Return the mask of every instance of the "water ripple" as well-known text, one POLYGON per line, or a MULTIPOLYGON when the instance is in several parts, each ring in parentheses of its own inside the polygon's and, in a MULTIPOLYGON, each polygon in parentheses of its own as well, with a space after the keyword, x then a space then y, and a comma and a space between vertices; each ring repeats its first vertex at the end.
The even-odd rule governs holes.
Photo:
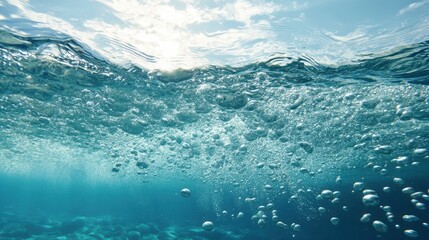
POLYGON ((375 15, 368 9, 351 9, 343 4, 323 2, 299 4, 293 1, 259 3, 237 0, 232 2, 218 1, 211 4, 188 2, 183 4, 162 2, 128 2, 121 0, 103 2, 83 0, 79 0, 76 6, 87 6, 84 10, 62 3, 41 6, 38 2, 17 0, 2 3, 0 14, 0 23, 3 29, 14 34, 29 37, 40 37, 48 39, 73 39, 93 55, 119 65, 128 66, 134 65, 146 69, 172 70, 181 68, 192 69, 213 65, 237 67, 267 61, 278 64, 287 64, 287 57, 324 65, 336 66, 353 63, 373 54, 381 54, 397 47, 406 46, 426 41, 429 37, 429 19, 426 15, 429 4, 422 4, 409 6, 399 2, 392 3, 384 0, 376 4, 368 2, 368 8, 385 4, 389 6, 389 11, 379 12, 375 15), (277 56, 285 57, 286 62, 281 63, 275 60, 277 56))

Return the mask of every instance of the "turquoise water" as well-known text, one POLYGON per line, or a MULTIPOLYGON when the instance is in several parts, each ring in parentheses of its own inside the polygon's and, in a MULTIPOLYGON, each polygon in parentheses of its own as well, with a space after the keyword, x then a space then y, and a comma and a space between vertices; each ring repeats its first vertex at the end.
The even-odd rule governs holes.
POLYGON ((135 67, 126 69, 94 58, 71 40, 54 40, 25 38, 2 32, 10 41, 3 41, 1 49, 2 66, 0 87, 1 119, 1 227, 0 236, 4 239, 105 239, 198 239, 309 239, 345 238, 350 239, 402 239, 407 228, 419 231, 419 239, 426 239, 429 229, 423 225, 429 219, 428 211, 416 209, 408 195, 401 193, 402 188, 413 187, 415 192, 423 192, 414 200, 427 205, 428 140, 429 136, 428 63, 428 43, 424 42, 350 65, 335 67, 309 64, 309 59, 297 59, 283 66, 273 64, 277 59, 241 67, 215 67, 167 72, 145 70, 135 67), (391 206, 394 220, 389 222, 384 211, 377 206, 364 206, 361 191, 353 191, 353 182, 365 182, 366 188, 375 190, 382 206, 391 206), (316 197, 325 189, 341 192, 338 203, 331 203, 333 196, 323 200, 316 197), (377 219, 386 223, 389 230, 385 233, 377 233, 370 224, 377 219), (200 225, 205 221, 213 221, 215 228, 205 232, 200 225), (402 216, 412 214, 420 218, 417 222, 403 222, 402 216), (361 223, 360 219, 364 213, 372 213, 371 223, 361 223), (191 196, 185 199, 179 192, 184 188, 191 189, 191 196), (331 225, 331 217, 339 217, 339 225, 331 225), (402 178, 406 184, 396 184, 392 178, 402 178), (276 226, 278 220, 286 224, 285 229, 276 226), (391 187, 390 194, 383 191, 385 186, 391 187), (324 207, 327 213, 319 213, 318 207, 324 207), (294 230, 293 223, 302 226, 294 230), (273 209, 277 212, 273 221, 273 209), (244 217, 236 217, 240 211, 244 217))
MULTIPOLYGON (((308 9, 298 22, 304 25, 287 26, 287 18, 278 20, 290 10, 278 9, 277 2, 262 4, 255 16, 234 15, 228 27, 189 20, 196 35, 205 30, 211 41, 205 48, 186 31, 173 32, 170 25, 177 21, 176 27, 182 31, 180 12, 154 35, 144 35, 154 41, 140 42, 132 38, 135 28, 143 27, 134 22, 133 7, 127 10, 130 18, 125 18, 120 2, 108 1, 109 8, 98 2, 90 2, 81 12, 66 4, 59 6, 51 3, 41 7, 32 1, 0 2, 0 239, 429 239, 429 43, 427 39, 427 17, 420 15, 427 10, 427 1, 401 5, 397 1, 379 16, 367 15, 378 27, 360 27, 354 33, 346 29, 359 20, 359 14, 349 15, 351 21, 322 34, 324 26, 334 26, 334 19, 340 20, 340 10, 349 9, 340 4, 317 27, 309 14, 315 9, 307 5, 297 5, 296 9, 308 9), (190 37, 191 47, 184 43, 171 47, 171 43, 154 45, 157 39, 165 39, 161 29, 190 37), (106 31, 94 39, 89 34, 100 30, 92 25, 90 19, 104 20, 106 31), (123 38, 108 29, 122 20, 122 28, 130 32, 123 38), (309 22, 321 30, 318 33, 301 27, 309 22), (252 39, 252 28, 264 33, 261 38, 252 39), (271 14, 271 25, 257 25, 265 23, 264 14, 271 14), (228 38, 239 35, 249 39, 236 39, 228 46, 228 38), (390 27, 407 18, 401 27, 392 29, 390 27), (220 38, 225 45, 222 49, 216 44, 220 38), (388 24, 379 18, 396 19, 388 24), (229 28, 235 31, 218 31, 217 28, 229 28), (276 45, 276 41, 287 42, 286 45, 276 45)), ((236 2, 246 13, 254 13, 247 1, 236 2)), ((207 9, 218 9, 215 1, 207 9)), ((330 6, 320 4, 319 11, 330 6)), ((298 19, 301 15, 297 11, 293 17, 298 19)), ((147 18, 153 20, 158 18, 149 14, 147 18)))

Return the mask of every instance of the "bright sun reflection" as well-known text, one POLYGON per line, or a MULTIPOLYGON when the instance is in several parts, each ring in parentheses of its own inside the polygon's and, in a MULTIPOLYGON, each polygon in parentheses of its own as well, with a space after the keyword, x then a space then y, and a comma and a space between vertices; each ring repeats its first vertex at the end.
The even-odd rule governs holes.
POLYGON ((176 60, 177 61, 182 51, 181 46, 176 42, 168 41, 164 41, 166 42, 161 42, 159 45, 159 58, 163 60, 163 61, 159 63, 159 68, 163 70, 171 70, 175 68, 174 60, 175 61, 176 60))

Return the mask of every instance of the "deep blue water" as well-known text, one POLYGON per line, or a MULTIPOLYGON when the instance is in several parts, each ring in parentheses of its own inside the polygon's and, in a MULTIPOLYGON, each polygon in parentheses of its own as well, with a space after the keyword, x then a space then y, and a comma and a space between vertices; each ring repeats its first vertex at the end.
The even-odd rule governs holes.
POLYGON ((123 67, 96 58, 72 39, 50 39, 19 36, 4 31, 0 43, 0 203, 0 239, 408 239, 403 230, 411 229, 418 232, 416 239, 428 239, 429 151, 429 54, 428 42, 398 47, 396 50, 352 63, 334 67, 317 63, 310 58, 277 58, 240 67, 210 66, 188 70, 150 71, 135 66, 123 67), (355 182, 365 182, 365 189, 373 189, 380 200, 376 206, 364 206, 361 191, 352 189, 355 182), (330 203, 334 199, 317 199, 325 189, 340 192, 339 203, 330 203), (377 232, 371 224, 377 219, 387 225, 387 232, 377 232), (412 187, 419 195, 413 198, 401 191, 406 187, 412 187), (215 227, 211 232, 201 228, 204 221, 212 221, 215 227), (390 206, 394 219, 390 222, 381 206, 390 206), (404 222, 403 215, 415 215, 420 219, 415 222, 404 222), (372 213, 371 222, 361 223, 360 219, 364 213, 372 213), (188 199, 179 194, 184 187, 192 191, 188 199), (336 226, 329 220, 337 216, 341 222, 336 226), (402 178, 405 183, 401 185, 394 182, 393 178, 402 178), (286 224, 286 229, 276 226, 278 220, 286 224), (318 207, 326 207, 326 213, 318 213, 318 207), (278 219, 273 219, 272 210, 277 210, 278 219), (392 188, 390 192, 382 191, 385 186, 392 188), (300 228, 293 229, 292 224, 299 224, 300 228), (266 224, 257 225, 262 218, 266 224), (237 219, 239 212, 245 215, 237 219))

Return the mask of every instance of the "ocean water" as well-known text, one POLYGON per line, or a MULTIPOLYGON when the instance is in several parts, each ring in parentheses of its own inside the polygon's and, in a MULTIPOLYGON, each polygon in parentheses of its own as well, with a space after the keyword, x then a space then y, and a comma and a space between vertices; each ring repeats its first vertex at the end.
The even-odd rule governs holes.
MULTIPOLYGON (((72 13, 82 11, 82 18, 101 13, 107 25, 111 16, 120 17, 120 8, 103 8, 90 1, 85 9, 51 3, 42 7, 31 1, 6 1, 0 5, 0 97, 0 239, 59 239, 131 239, 246 239, 250 240, 271 239, 429 239, 429 50, 427 17, 411 18, 418 7, 427 13, 426 1, 407 4, 392 19, 406 18, 411 25, 385 33, 380 30, 392 26, 380 23, 375 34, 359 30, 347 35, 311 33, 284 26, 273 20, 272 29, 280 35, 290 30, 296 33, 295 49, 274 44, 269 34, 260 42, 236 41, 234 46, 196 46, 188 51, 171 48, 161 52, 151 43, 142 48, 139 42, 127 43, 133 37, 131 29, 126 39, 101 37, 89 42, 83 33, 58 20, 62 17, 72 24, 79 22, 72 13), (314 43, 302 42, 300 37, 314 38, 314 43), (44 16, 35 14, 40 8, 46 11, 44 16), (13 17, 22 12, 25 16, 13 17)), ((237 19, 252 27, 256 20, 239 15, 237 19)), ((216 32, 210 39, 220 36, 232 37, 231 32, 216 32)), ((232 29, 243 32, 250 28, 233 25, 232 29)), ((269 9, 277 9, 274 3, 265 2, 269 9)), ((209 29, 214 26, 199 25, 194 28, 209 29)), ((98 29, 92 25, 87 34, 98 29)), ((248 6, 240 0, 241 8, 248 6)))

